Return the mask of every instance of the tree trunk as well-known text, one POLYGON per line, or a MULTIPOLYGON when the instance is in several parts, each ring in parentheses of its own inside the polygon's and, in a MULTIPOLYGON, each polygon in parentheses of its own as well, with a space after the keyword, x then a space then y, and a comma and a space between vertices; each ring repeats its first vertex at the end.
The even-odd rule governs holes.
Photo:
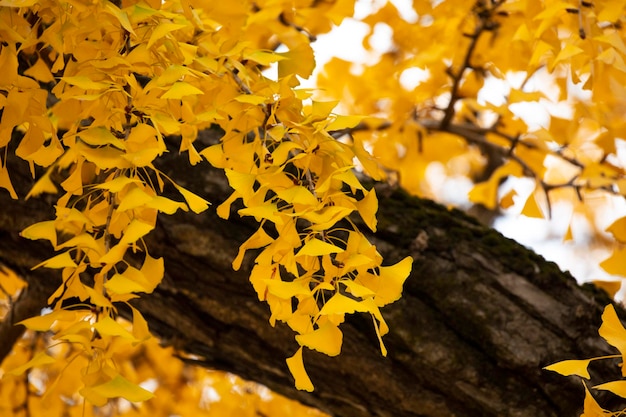
MULTIPOLYGON (((151 329, 166 342, 195 357, 199 365, 232 372, 336 416, 465 416, 577 416, 585 394, 576 378, 568 379, 540 369, 555 361, 614 353, 597 335, 602 309, 609 301, 604 293, 579 287, 573 278, 531 251, 481 225, 458 210, 450 211, 428 200, 410 197, 398 190, 380 188, 379 232, 370 237, 389 263, 411 254, 415 261, 401 300, 382 310, 391 330, 384 338, 389 354, 382 358, 370 318, 363 316, 350 317, 343 326, 344 342, 342 354, 333 358, 305 350, 305 365, 316 388, 311 394, 296 390, 284 360, 298 349, 292 331, 283 325, 269 326, 269 308, 258 300, 248 280, 251 255, 238 273, 230 267, 239 245, 252 233, 255 224, 234 214, 229 222, 218 218, 213 209, 200 215, 185 213, 160 217, 158 228, 150 236, 151 256, 165 256, 166 277, 154 294, 143 297, 137 305, 149 321, 151 329)), ((29 269, 51 253, 45 245, 20 238, 18 232, 35 221, 51 218, 53 210, 47 197, 15 202, 0 190, 0 261, 51 293, 59 282, 29 269)), ((230 194, 222 173, 204 164, 191 169, 184 158, 171 155, 161 168, 179 183, 203 195, 216 205, 230 194)), ((11 161, 12 179, 23 197, 31 182, 26 165, 11 161)), ((598 382, 621 374, 615 361, 598 363, 592 371, 598 382)), ((0 333, 0 340, 10 344, 13 340, 0 333)), ((612 397, 613 406, 624 406, 612 397)))

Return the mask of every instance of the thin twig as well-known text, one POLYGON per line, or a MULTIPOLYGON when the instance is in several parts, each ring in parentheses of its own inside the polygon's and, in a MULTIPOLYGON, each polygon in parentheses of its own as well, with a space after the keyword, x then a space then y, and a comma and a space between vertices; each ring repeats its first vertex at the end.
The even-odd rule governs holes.
POLYGON ((455 111, 454 107, 457 101, 461 98, 459 92, 460 84, 466 69, 468 68, 472 68, 470 61, 477 44, 479 38, 485 29, 485 23, 482 19, 479 25, 473 34, 469 35, 470 39, 471 39, 470 44, 467 49, 461 66, 455 75, 450 67, 448 74, 452 77, 453 83, 450 93, 451 94, 449 103, 445 110, 444 115, 441 121, 441 127, 444 128, 448 126, 454 117, 455 111))
POLYGON ((4 294, 8 301, 10 309, 12 307, 13 301, 11 294, 3 287, 1 283, 0 284, 0 291, 4 294))
POLYGON ((387 121, 378 126, 373 128, 362 122, 351 128, 346 128, 338 130, 328 131, 328 134, 335 139, 338 139, 346 135, 351 135, 357 132, 362 131, 380 131, 385 130, 391 127, 392 123, 387 121))

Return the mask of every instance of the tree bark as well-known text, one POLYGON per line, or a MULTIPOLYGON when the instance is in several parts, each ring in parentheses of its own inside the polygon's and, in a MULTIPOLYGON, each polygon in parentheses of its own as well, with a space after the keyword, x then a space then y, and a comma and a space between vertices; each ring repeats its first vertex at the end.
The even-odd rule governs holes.
MULTIPOLYGON (((213 208, 200 215, 185 213, 160 217, 158 228, 148 237, 151 256, 165 256, 166 276, 154 294, 143 296, 137 305, 148 320, 152 330, 166 342, 193 356, 197 364, 234 373, 263 384, 284 395, 319 408, 337 417, 388 416, 400 417, 477 416, 578 416, 585 393, 577 378, 564 378, 540 368, 556 361, 615 353, 597 334, 603 307, 611 301, 602 292, 578 286, 571 276, 524 247, 483 226, 458 210, 450 211, 430 201, 408 196, 401 191, 380 187, 379 231, 370 237, 388 262, 394 262, 409 254, 416 259, 401 300, 382 310, 391 330, 384 338, 389 354, 382 358, 370 318, 362 316, 350 317, 343 326, 344 340, 342 355, 332 358, 305 350, 305 365, 316 388, 311 394, 296 390, 284 360, 298 349, 292 331, 283 325, 269 326, 269 308, 258 300, 247 279, 252 259, 249 255, 238 273, 230 268, 238 247, 254 230, 254 223, 234 213, 229 222, 218 218, 213 208)), ((6 192, 0 190, 0 262, 20 272, 33 285, 50 295, 58 283, 49 270, 46 277, 33 275, 29 268, 51 255, 45 244, 20 239, 18 231, 36 221, 52 218, 51 198, 12 201, 6 192)), ((205 164, 191 168, 184 158, 170 155, 161 168, 182 185, 201 194, 217 206, 229 193, 223 174, 205 164)), ((12 179, 22 197, 32 182, 25 165, 11 160, 12 179)), ((615 361, 600 361, 592 369, 594 382, 618 377, 620 370, 615 361)), ((620 407, 626 404, 607 397, 605 405, 620 407)), ((45 297, 38 297, 39 303, 45 304, 45 297)))

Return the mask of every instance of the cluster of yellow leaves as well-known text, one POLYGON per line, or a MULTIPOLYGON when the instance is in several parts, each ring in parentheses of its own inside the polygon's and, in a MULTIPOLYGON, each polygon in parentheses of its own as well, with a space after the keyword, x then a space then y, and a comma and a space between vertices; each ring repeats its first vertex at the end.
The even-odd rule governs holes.
MULTIPOLYGON (((116 339, 114 348, 108 350, 108 366, 118 366, 126 377, 116 376, 107 382, 88 388, 84 388, 84 380, 94 377, 94 369, 79 345, 61 342, 71 337, 75 325, 70 316, 77 313, 68 311, 57 317, 52 327, 58 333, 50 339, 51 333, 26 332, 0 367, 0 414, 16 416, 47 416, 98 417, 114 415, 132 417, 168 417, 173 415, 206 417, 294 416, 324 417, 323 413, 272 393, 262 386, 242 380, 233 375, 185 364, 175 356, 172 348, 164 348, 153 338, 136 348, 129 337, 116 339), (81 395, 94 399, 97 395, 120 398, 108 402, 105 407, 84 407, 81 395), (137 404, 129 401, 146 400, 137 404)), ((0 320, 4 318, 25 284, 11 270, 3 269, 0 273, 0 320)), ((124 328, 128 328, 129 323, 123 323, 124 328)))
POLYGON ((480 153, 499 162, 487 181, 476 183, 469 196, 471 201, 491 208, 512 206, 514 200, 523 207, 522 213, 532 217, 545 217, 550 211, 543 201, 563 197, 575 202, 599 190, 623 196, 624 166, 617 159, 619 145, 625 136, 623 115, 626 79, 624 17, 625 1, 525 0, 460 2, 446 0, 438 2, 413 1, 413 16, 387 3, 362 21, 372 29, 363 42, 365 48, 379 55, 373 63, 357 65, 338 59, 330 61, 318 82, 326 98, 340 100, 345 109, 356 114, 377 116, 389 122, 384 129, 376 126, 353 133, 354 140, 371 146, 373 155, 412 193, 433 197, 438 193, 428 184, 427 169, 433 162, 443 167, 448 175, 478 178, 482 168, 480 153), (497 193, 504 178, 530 176, 536 183, 534 192, 523 202, 514 190, 505 195, 497 193), (378 25, 386 25, 393 31, 389 50, 376 51, 370 42, 378 25), (542 127, 529 126, 519 113, 524 108, 548 119, 542 127), (545 111, 557 104, 567 108, 570 115, 545 111))
POLYGON ((242 246, 232 266, 238 270, 247 250, 261 248, 250 279, 260 298, 271 306, 270 322, 285 321, 296 331, 300 349, 287 362, 299 389, 313 390, 302 361, 302 346, 336 356, 342 347, 341 324, 346 313, 370 313, 384 354, 383 336, 388 330, 379 308, 398 299, 411 268, 410 257, 393 266, 381 266, 382 258, 348 216, 357 211, 366 226, 376 231, 376 191, 365 188, 353 172, 355 158, 378 179, 378 167, 364 149, 339 142, 331 133, 357 125, 362 118, 333 115, 336 102, 313 101, 311 105, 302 104, 310 94, 298 88, 298 77, 309 77, 315 64, 310 43, 316 33, 325 31, 353 12, 354 0, 330 2, 238 1, 225 3, 188 0, 158 1, 0 1, 0 65, 6 75, 0 81, 0 151, 0 186, 17 198, 7 167, 7 152, 14 146, 16 155, 29 163, 33 174, 44 169, 26 198, 34 198, 46 192, 57 196, 55 218, 25 228, 23 238, 48 240, 58 254, 36 266, 58 270, 64 282, 50 298, 52 312, 22 322, 30 330, 52 331, 57 349, 71 349, 53 358, 42 351, 8 373, 17 376, 55 361, 55 372, 74 367, 79 375, 72 386, 90 403, 101 407, 114 397, 139 402, 153 395, 129 379, 120 359, 120 346, 137 346, 150 338, 147 322, 128 301, 153 291, 164 277, 164 259, 151 257, 143 238, 155 228, 158 213, 172 214, 181 209, 201 213, 210 206, 205 199, 177 183, 158 168, 158 160, 176 144, 192 166, 204 161, 224 171, 234 193, 216 209, 221 217, 229 218, 233 201, 244 201, 238 215, 254 217, 261 226, 242 246), (200 129, 222 129, 221 143, 205 147, 197 140, 200 129), (133 314, 128 327, 117 320, 121 304, 133 314), (264 77, 262 69, 271 64, 278 65, 278 80, 264 77), (289 50, 280 54, 272 51, 281 44, 289 50))
MULTIPOLYGON (((544 368, 566 376, 575 375, 585 379, 591 379, 588 369, 590 362, 597 360, 618 358, 622 360, 622 376, 626 378, 626 369, 623 365, 624 357, 626 353, 626 330, 618 317, 614 308, 611 304, 605 308, 602 318, 602 324, 599 330, 599 334, 609 344, 618 350, 620 354, 593 358, 582 360, 566 360, 551 365, 544 368)), ((583 381, 585 388, 584 412, 580 417, 590 417, 622 415, 623 411, 617 413, 605 410, 598 404, 586 385, 583 381)), ((593 386, 593 389, 609 391, 618 396, 626 399, 626 380, 616 380, 593 386)))
MULTIPOLYGON (((240 216, 253 216, 260 224, 258 229, 241 247, 232 267, 239 269, 247 250, 263 248, 256 258, 250 279, 260 299, 269 303, 272 314, 269 322, 284 321, 299 334, 295 339, 300 345, 331 355, 339 355, 343 335, 338 328, 346 313, 367 312, 372 315, 383 354, 387 354, 380 337, 389 331, 378 308, 398 299, 411 268, 410 257, 391 267, 381 267, 382 259, 376 248, 367 241, 350 220, 346 220, 345 225, 336 226, 338 222, 356 211, 371 230, 375 231, 377 200, 375 190, 367 190, 359 181, 352 170, 355 157, 368 163, 369 156, 355 152, 351 147, 335 140, 329 132, 354 126, 361 118, 330 116, 336 102, 312 102, 311 107, 294 113, 300 106, 295 93, 281 92, 278 100, 267 107, 264 117, 265 129, 242 144, 241 133, 228 131, 220 143, 200 152, 212 165, 224 169, 230 185, 234 190, 231 196, 217 208, 217 213, 226 219, 230 216, 232 203, 241 198, 245 207, 237 211, 240 216)), ((303 368, 301 347, 287 362, 296 380, 296 387, 312 391, 313 386, 303 368)))

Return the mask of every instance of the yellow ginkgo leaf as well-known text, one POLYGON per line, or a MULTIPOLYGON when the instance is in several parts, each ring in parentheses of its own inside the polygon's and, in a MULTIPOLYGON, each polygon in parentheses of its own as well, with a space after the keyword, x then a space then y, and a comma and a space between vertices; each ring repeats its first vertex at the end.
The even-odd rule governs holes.
POLYGON ((305 255, 316 256, 325 255, 333 253, 341 253, 345 250, 334 245, 319 239, 314 238, 307 241, 297 254, 298 256, 305 255))
POLYGON ((79 248, 84 251, 88 250, 86 249, 92 250, 99 254, 102 249, 101 247, 91 234, 86 233, 82 233, 78 235, 57 246, 57 249, 70 248, 74 247, 79 248))
POLYGON ((29 318, 24 320, 18 323, 31 330, 38 331, 47 331, 51 329, 53 324, 57 321, 74 321, 76 317, 76 312, 60 309, 61 310, 56 310, 44 315, 29 318))
POLYGON ((149 224, 137 219, 130 220, 131 221, 123 232, 122 236, 118 244, 113 247, 99 259, 99 262, 105 264, 114 264, 121 261, 128 247, 133 244, 146 235, 154 228, 154 225, 149 224))
POLYGON ((120 203, 117 209, 120 212, 122 212, 144 206, 153 201, 153 196, 147 193, 140 187, 133 187, 120 199, 120 203))
POLYGON ((181 82, 175 82, 160 98, 167 99, 181 99, 184 97, 192 95, 200 95, 205 93, 198 88, 186 82, 179 81, 181 82))
POLYGON ((244 94, 234 98, 234 100, 238 101, 238 102, 251 104, 256 105, 260 105, 265 103, 268 99, 267 97, 249 94, 244 94))
POLYGON ((622 284, 622 280, 593 280, 592 283, 597 287, 605 291, 609 296, 609 297, 614 298, 616 293, 621 289, 622 284))
POLYGON ((109 265, 114 265, 122 260, 128 248, 128 244, 121 242, 109 249, 109 251, 100 257, 98 261, 102 264, 109 265))
POLYGON ((273 203, 268 203, 259 206, 249 207, 238 210, 238 213, 242 216, 254 216, 259 223, 262 219, 268 219, 273 223, 278 226, 284 223, 282 219, 278 209, 277 204, 273 203))
POLYGON ((142 271, 129 265, 122 274, 116 274, 104 284, 105 288, 109 289, 112 293, 123 294, 128 290, 128 292, 150 292, 149 287, 150 286, 145 276, 142 271), (133 289, 131 291, 130 289, 131 284, 133 289))
POLYGON ((97 82, 92 80, 86 76, 64 76, 60 79, 71 85, 73 85, 85 90, 100 90, 108 88, 112 85, 104 82, 97 82))
POLYGON ((253 187, 256 180, 256 176, 252 174, 244 173, 229 169, 226 169, 225 173, 229 182, 229 185, 243 197, 245 202, 252 195, 253 191, 253 187))
POLYGON ((165 213, 170 215, 175 213, 180 209, 186 211, 187 207, 185 203, 175 201, 165 197, 161 196, 156 196, 150 201, 145 206, 151 208, 158 210, 160 212, 165 213))
POLYGON ((162 154, 163 150, 157 147, 148 146, 134 152, 128 152, 122 157, 131 164, 136 167, 152 167, 152 164, 156 158, 162 154))
POLYGON ((348 116, 341 115, 337 115, 332 122, 327 125, 326 128, 329 131, 333 131, 345 129, 352 128, 356 126, 365 119, 365 116, 350 115, 348 116))
POLYGON ((626 381, 613 381, 594 386, 593 388, 596 389, 609 391, 623 398, 626 398, 626 381))
POLYGON ((573 235, 571 222, 568 226, 567 230, 563 238, 563 242, 565 242, 573 240, 573 235))
POLYGON ((151 118, 160 132, 167 134, 180 134, 181 123, 168 113, 163 112, 159 111, 155 111, 151 114, 151 118))
POLYGON ((122 27, 131 34, 135 36, 136 35, 130 22, 127 12, 118 8, 114 3, 108 2, 106 6, 105 10, 115 16, 119 22, 122 27))
POLYGON ((0 6, 5 7, 17 8, 21 8, 24 7, 24 8, 33 6, 38 4, 38 1, 34 0, 4 0, 0 1, 0 6))
POLYGON ((156 42, 165 36, 174 31, 186 27, 186 24, 168 23, 161 23, 153 30, 147 45, 148 49, 156 42))
POLYGON ((79 390, 79 394, 87 401, 97 407, 103 407, 107 404, 108 398, 104 396, 100 395, 93 391, 92 387, 84 387, 79 390))
POLYGON ((584 410, 583 414, 580 415, 580 417, 605 417, 610 416, 614 413, 608 413, 603 409, 599 405, 593 396, 589 391, 585 383, 583 381, 584 390, 585 388, 584 410))
POLYGON ((140 220, 133 219, 129 224, 124 232, 122 237, 119 243, 124 243, 129 244, 135 242, 147 234, 154 229, 154 225, 146 223, 140 220))
POLYGON ((583 49, 577 46, 570 43, 567 43, 563 49, 561 49, 557 55, 551 63, 549 67, 549 71, 553 71, 554 68, 560 63, 568 60, 573 57, 577 55, 585 52, 583 49))
POLYGON ((87 160, 94 163, 99 169, 105 170, 115 168, 130 168, 133 166, 124 158, 125 153, 121 150, 111 146, 94 148, 79 141, 75 147, 78 152, 87 160))
POLYGON ((54 81, 54 78, 48 67, 43 59, 39 58, 35 64, 31 67, 24 71, 24 75, 27 75, 37 80, 42 82, 47 83, 54 81))
POLYGON ((130 340, 134 340, 134 336, 125 328, 118 322, 114 320, 108 316, 104 317, 93 324, 93 328, 98 331, 99 335, 114 336, 118 336, 130 340))
POLYGON ((339 281, 345 285, 350 293, 351 294, 356 297, 370 297, 376 295, 371 289, 366 287, 362 285, 357 284, 356 282, 349 279, 339 281))
POLYGON ((320 311, 319 315, 328 315, 337 314, 341 315, 346 314, 351 314, 355 312, 367 312, 371 308, 367 304, 345 296, 340 293, 336 293, 326 302, 320 311))
POLYGON ((94 186, 94 188, 107 190, 113 193, 117 193, 121 191, 125 187, 130 184, 137 184, 141 181, 135 178, 131 178, 124 176, 119 176, 113 179, 94 186))
POLYGON ((0 300, 6 300, 9 295, 15 295, 18 291, 22 289, 26 286, 26 282, 13 270, 5 266, 0 266, 0 280, 2 283, 2 285, 6 292, 5 294, 0 294, 0 300))
POLYGON ((147 284, 143 290, 147 293, 151 293, 158 285, 162 280, 164 276, 165 269, 164 264, 164 259, 161 257, 157 258, 153 258, 149 255, 146 255, 144 262, 141 268, 141 272, 145 278, 147 284))
MULTIPOLYGON (((302 146, 296 143, 289 141, 280 143, 272 153, 273 163, 277 165, 283 165, 287 160, 292 153, 294 149, 302 149, 302 146)), ((274 140, 281 140, 285 132, 284 126, 283 128, 282 126, 276 130, 271 134, 276 135, 274 140)))
POLYGON ((179 191, 187 203, 189 207, 194 213, 198 214, 206 210, 210 204, 209 202, 199 196, 188 190, 174 183, 175 188, 179 191))
POLYGON ((9 174, 7 169, 5 165, 0 164, 0 188, 3 188, 7 190, 13 199, 17 199, 18 197, 17 193, 16 193, 9 176, 9 174))
POLYGON ((112 134, 110 130, 102 126, 95 126, 80 132, 78 135, 82 141, 92 146, 98 146, 111 145, 122 150, 126 148, 123 141, 112 134))
POLYGON ((97 291, 92 288, 88 286, 84 286, 84 291, 88 294, 91 304, 98 307, 109 308, 114 308, 111 302, 101 291, 97 291))
POLYGON ((36 197, 44 193, 57 194, 58 190, 56 186, 50 178, 50 170, 41 177, 36 182, 28 193, 25 198, 27 200, 32 197, 36 197))
POLYGON ((406 257, 394 265, 390 266, 384 266, 379 268, 380 283, 381 285, 378 290, 374 290, 376 294, 374 301, 376 305, 381 307, 390 303, 397 301, 401 296, 404 283, 409 276, 412 269, 413 259, 410 257, 406 257))
POLYGON ((494 209, 496 205, 497 189, 497 185, 492 181, 486 181, 479 183, 475 184, 471 190, 468 195, 469 200, 474 203, 482 205, 489 209, 494 209))
POLYGON ((244 257, 245 253, 248 249, 255 249, 263 247, 272 243, 274 239, 269 236, 261 225, 254 234, 247 239, 239 248, 238 254, 232 262, 232 266, 234 270, 239 270, 244 257))
MULTIPOLYGON (((600 336, 605 339, 607 343, 617 348, 622 355, 626 355, 626 330, 619 319, 613 305, 610 304, 606 306, 602 316, 602 324, 599 330, 600 336)), ((626 374, 626 369, 622 369, 622 373, 626 374)))
POLYGON ((57 243, 57 232, 55 228, 55 221, 42 221, 44 222, 39 222, 32 225, 23 230, 20 234, 23 237, 32 240, 45 239, 51 242, 54 247, 57 243))
POLYGON ((617 241, 624 243, 626 243, 626 217, 621 217, 613 222, 610 226, 606 228, 606 231, 612 234, 617 241))
POLYGON ((590 377, 588 370, 588 366, 592 359, 587 359, 585 360, 567 360, 563 361, 544 367, 544 369, 556 372, 560 374, 565 376, 576 375, 584 378, 589 379, 590 377))
POLYGON ((91 387, 88 387, 89 390, 98 395, 107 398, 116 398, 120 397, 132 402, 138 402, 145 401, 153 397, 155 395, 147 390, 129 381, 120 375, 116 375, 115 377, 106 383, 91 387))
POLYGON ((217 168, 225 168, 225 161, 224 152, 221 144, 212 145, 207 147, 198 153, 202 156, 213 166, 217 168))
POLYGON ((377 226, 377 222, 376 213, 378 209, 378 201, 374 187, 369 191, 364 191, 365 197, 357 202, 357 206, 359 214, 368 227, 374 232, 376 232, 377 226))
POLYGON ((291 357, 286 360, 287 365, 291 373, 295 380, 295 385, 297 389, 312 392, 314 389, 313 385, 304 367, 302 353, 303 348, 301 346, 296 353, 291 357))
POLYGON ((141 281, 132 279, 125 272, 122 274, 115 274, 107 280, 107 281, 104 285, 106 289, 110 292, 114 294, 126 294, 138 292, 147 292, 146 290, 145 279, 139 280, 141 281))
POLYGON ((32 368, 41 366, 51 364, 56 362, 56 360, 44 352, 38 352, 33 358, 26 363, 22 365, 5 372, 8 374, 16 376, 22 375, 25 371, 32 368))
POLYGON ((293 297, 301 295, 309 295, 313 292, 309 289, 308 282, 302 279, 289 282, 285 282, 277 279, 270 279, 272 278, 264 280, 269 293, 283 299, 290 299, 293 297))
POLYGON ((365 148, 363 141, 359 135, 354 135, 353 140, 353 150, 361 165, 367 174, 374 180, 378 181, 382 180, 385 176, 385 174, 379 163, 365 148))
POLYGON ((358 253, 356 254, 351 254, 346 258, 341 257, 341 261, 343 265, 342 271, 347 272, 358 268, 367 269, 379 265, 376 259, 368 255, 358 253))
POLYGON ((501 208, 505 209, 509 208, 514 205, 514 198, 517 194, 516 190, 515 189, 511 189, 501 198, 500 205, 501 208))
POLYGON ((48 259, 33 267, 32 269, 36 269, 42 267, 42 266, 53 269, 60 269, 68 267, 76 269, 77 265, 72 258, 68 250, 62 253, 48 259))
POLYGON ((137 342, 134 343, 140 343, 152 337, 152 336, 149 330, 147 322, 143 316, 138 310, 131 306, 129 306, 131 309, 133 314, 132 329, 132 333, 137 342))
POLYGON ((317 329, 310 333, 296 335, 296 340, 301 346, 305 346, 312 350, 316 350, 330 356, 335 356, 340 353, 343 339, 343 334, 339 328, 330 322, 326 322, 317 329))
POLYGON ((338 102, 336 101, 324 101, 326 102, 312 100, 311 113, 309 117, 314 121, 327 119, 333 109, 337 106, 338 102))
POLYGON ((287 52, 279 53, 280 57, 286 58, 278 62, 278 73, 279 79, 291 75, 296 74, 305 79, 307 79, 312 73, 315 66, 315 60, 313 51, 310 45, 306 43, 303 43, 287 52))
POLYGON ((69 193, 76 195, 82 195, 83 187, 83 177, 82 168, 83 164, 81 160, 81 162, 77 163, 72 172, 61 184, 62 188, 69 193))
POLYGON ((300 204, 308 206, 315 206, 319 203, 317 199, 306 187, 300 186, 294 186, 287 189, 283 189, 275 190, 280 198, 289 203, 296 204, 300 204))
POLYGON ((311 226, 309 226, 309 230, 316 231, 322 231, 329 230, 339 221, 345 218, 354 211, 354 208, 348 208, 335 205, 336 206, 327 206, 318 211, 312 211, 306 212, 300 215, 300 218, 308 220, 311 222, 311 226))
POLYGON ((156 77, 146 86, 146 90, 150 90, 153 84, 162 87, 171 85, 177 81, 181 81, 191 72, 190 68, 180 65, 175 64, 173 65, 169 65, 165 70, 165 71, 156 77))
POLYGON ((522 176, 522 169, 516 162, 508 161, 496 169, 489 179, 487 181, 476 184, 472 189, 468 195, 469 199, 474 203, 481 204, 487 208, 491 209, 495 209, 497 201, 497 193, 501 181, 509 176, 522 176))
POLYGON ((244 52, 243 57, 248 60, 251 60, 260 64, 264 66, 268 66, 271 64, 280 61, 286 58, 276 53, 271 51, 254 50, 250 52, 244 52))
POLYGON ((543 219, 545 218, 542 211, 537 202, 535 193, 531 193, 528 198, 521 212, 524 215, 528 217, 535 218, 543 219))
POLYGON ((623 15, 626 4, 624 0, 606 1, 597 16, 597 21, 611 22, 618 21, 623 15))
POLYGON ((267 284, 267 279, 276 279, 280 280, 280 274, 278 266, 273 264, 271 265, 265 265, 255 264, 251 271, 249 279, 251 283, 257 294, 259 301, 266 301, 268 295, 267 284))
POLYGON ((234 191, 227 199, 216 208, 216 212, 220 218, 227 220, 230 216, 230 212, 231 206, 237 199, 241 197, 241 193, 234 191))
POLYGON ((611 256, 600 263, 600 267, 610 274, 615 275, 626 276, 626 248, 620 247, 615 247, 611 256))

